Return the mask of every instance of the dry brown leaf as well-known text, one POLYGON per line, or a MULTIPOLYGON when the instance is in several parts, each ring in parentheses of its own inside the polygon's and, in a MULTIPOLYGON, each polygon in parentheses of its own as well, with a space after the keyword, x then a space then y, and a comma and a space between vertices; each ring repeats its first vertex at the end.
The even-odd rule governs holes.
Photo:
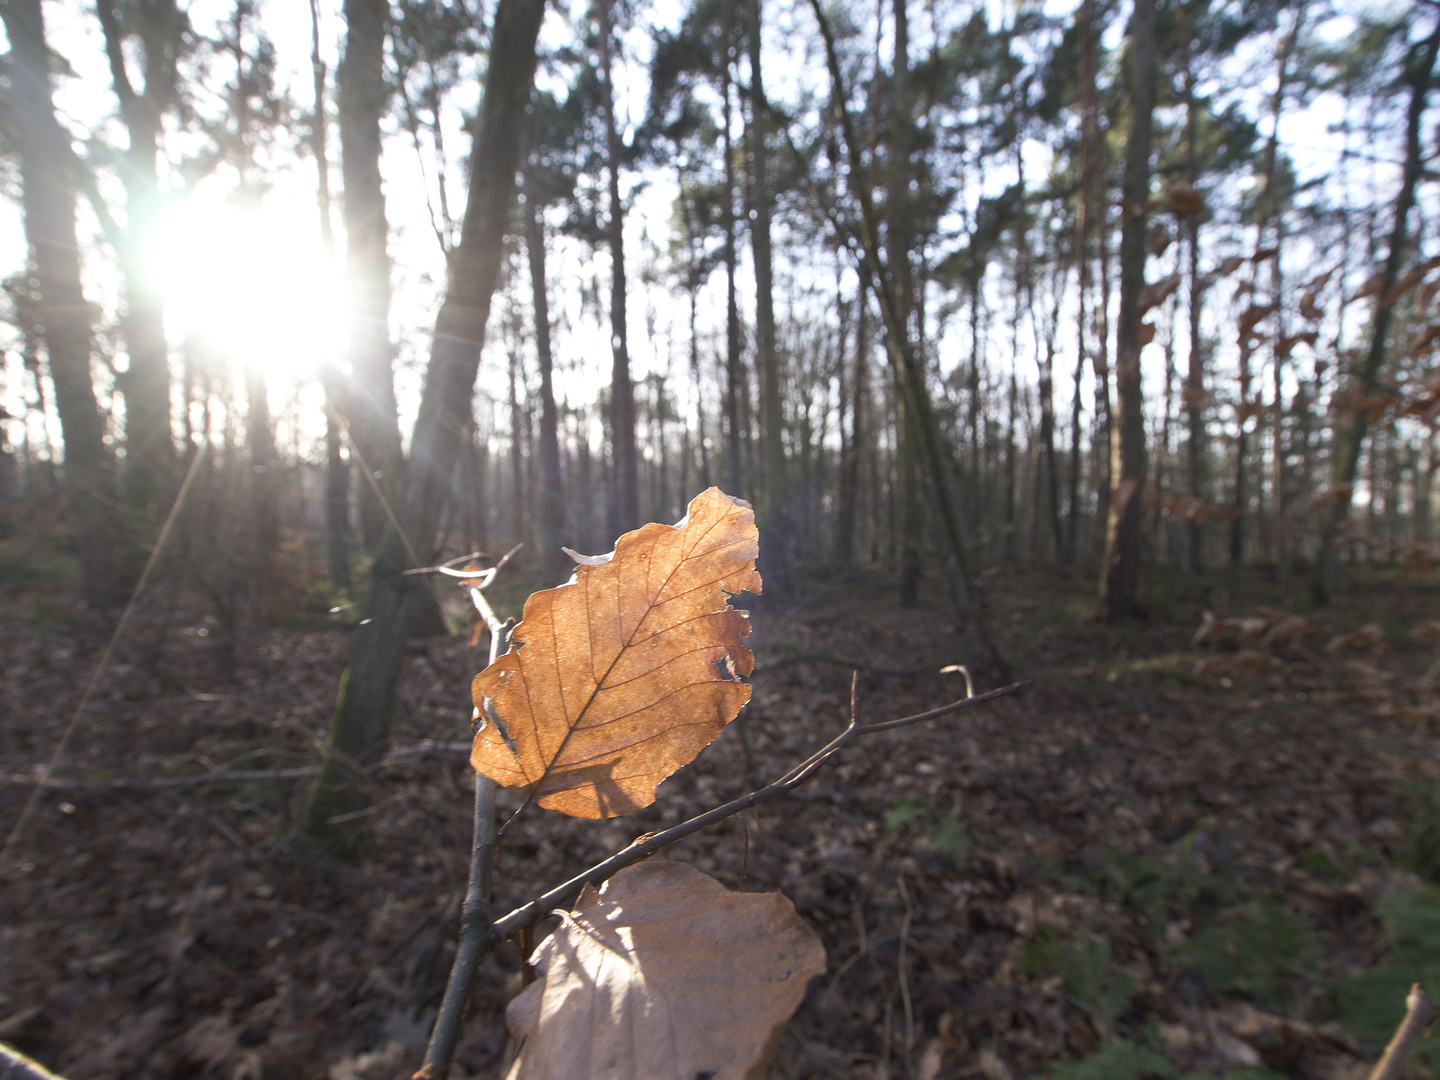
POLYGON ((1424 267, 1417 266, 1406 270, 1399 278, 1396 283, 1386 294, 1384 300, 1385 305, 1391 304, 1422 281, 1426 272, 1424 267))
POLYGON ((1171 184, 1167 192, 1167 198, 1169 209, 1178 216, 1191 216, 1203 212, 1206 204, 1203 196, 1187 180, 1181 180, 1171 184))
POLYGON ((504 786, 525 792, 541 805, 579 818, 609 818, 651 805, 657 785, 706 747, 749 699, 752 689, 736 677, 752 673, 754 657, 740 642, 750 632, 746 613, 729 607, 726 594, 761 591, 756 565, 758 534, 750 507, 712 487, 692 500, 687 517, 675 527, 651 523, 620 538, 611 556, 577 568, 572 582, 530 596, 508 652, 475 678, 472 693, 483 723, 473 742, 471 765, 504 786))
POLYGON ((1138 303, 1139 312, 1142 316, 1152 308, 1157 306, 1169 298, 1176 290, 1181 282, 1180 274, 1174 274, 1153 283, 1144 285, 1140 291, 1138 303))
POLYGON ((531 960, 543 976, 510 1002, 505 1018, 512 1034, 522 1045, 506 1080, 643 1080, 705 1076, 728 1080, 763 1076, 787 1021, 800 1003, 809 980, 825 970, 824 946, 780 893, 735 893, 687 864, 653 859, 620 871, 597 891, 587 890, 578 911, 567 913, 560 928, 537 949, 531 960))
POLYGON ((1350 298, 1352 302, 1378 293, 1382 290, 1384 282, 1383 274, 1375 273, 1370 276, 1357 290, 1350 298))

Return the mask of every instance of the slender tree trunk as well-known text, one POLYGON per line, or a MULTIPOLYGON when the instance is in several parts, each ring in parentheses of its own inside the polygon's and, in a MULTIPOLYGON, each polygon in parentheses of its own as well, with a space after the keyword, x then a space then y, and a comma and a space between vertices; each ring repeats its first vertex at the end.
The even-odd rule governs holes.
MULTIPOLYGON (((491 40, 491 62, 483 91, 472 152, 468 195, 459 244, 451 254, 446 292, 438 316, 416 422, 402 518, 411 544, 422 559, 433 556, 442 514, 465 435, 471 430, 473 388, 514 201, 520 139, 533 84, 538 33, 545 0, 499 0, 491 40)), ((360 819, 348 818, 367 802, 361 770, 381 757, 387 745, 404 644, 403 611, 414 579, 401 576, 407 559, 404 542, 392 531, 388 532, 374 562, 368 618, 356 633, 350 665, 342 681, 320 776, 304 816, 305 833, 343 852, 355 852, 360 819)))
MULTIPOLYGON (((342 453, 343 395, 339 374, 328 361, 321 365, 320 380, 326 399, 326 456, 325 511, 329 578, 336 587, 349 588, 351 584, 349 561, 349 466, 342 453)), ((335 251, 332 224, 332 201, 329 183, 328 124, 325 113, 327 67, 320 55, 320 24, 318 0, 310 0, 314 105, 311 124, 311 147, 317 166, 317 210, 321 228, 322 244, 328 260, 334 261, 335 251)), ((188 394, 186 408, 188 424, 188 394)))
POLYGON ((608 519, 610 532, 615 536, 640 525, 638 461, 635 400, 628 353, 627 292, 624 245, 624 214, 620 190, 621 157, 623 149, 614 110, 611 0, 598 0, 595 8, 599 23, 599 55, 603 122, 605 126, 609 206, 607 231, 612 263, 612 284, 610 309, 612 358, 612 377, 610 401, 610 426, 613 463, 608 519))
MULTIPOLYGON (((878 217, 866 178, 859 140, 848 108, 843 75, 834 35, 819 0, 811 0, 811 7, 821 31, 831 85, 831 110, 843 134, 850 190, 860 209, 859 237, 870 272, 870 282, 881 310, 891 362, 901 382, 907 406, 914 410, 920 451, 929 478, 941 528, 966 594, 965 600, 975 604, 974 618, 969 620, 996 671, 1004 678, 1015 668, 995 637, 986 600, 976 589, 959 508, 952 487, 954 467, 942 439, 930 398, 924 367, 917 354, 892 285, 894 269, 886 267, 879 240, 878 217)), ((957 617, 967 614, 959 596, 955 597, 957 617)))
POLYGON ((567 561, 562 550, 560 537, 564 521, 564 507, 558 433, 558 418, 553 385, 553 362, 547 286, 545 240, 537 189, 527 168, 525 178, 526 245, 532 289, 537 363, 539 367, 541 416, 539 441, 540 481, 537 503, 537 538, 549 577, 562 580, 567 561))
POLYGON ((64 442, 64 486, 73 516, 75 550, 81 561, 81 581, 88 601, 100 607, 123 602, 128 589, 119 521, 112 511, 115 490, 113 462, 104 442, 105 426, 92 384, 90 308, 83 295, 76 230, 76 198, 68 139, 55 117, 49 80, 50 55, 46 46, 40 0, 8 0, 0 9, 10 44, 10 72, 15 144, 20 160, 25 235, 29 251, 28 274, 35 299, 34 314, 44 345, 64 442))
POLYGON ((732 492, 740 492, 742 488, 741 442, 742 420, 741 397, 744 392, 736 276, 737 270, 737 226, 734 208, 736 182, 734 161, 731 70, 734 35, 732 0, 722 0, 722 28, 724 40, 724 62, 722 72, 722 150, 724 157, 724 184, 722 218, 724 237, 723 256, 726 279, 726 376, 724 400, 726 483, 732 492))
POLYGON ((1146 257, 1144 204, 1148 201, 1152 118, 1157 64, 1154 51, 1155 0, 1136 0, 1131 21, 1131 127, 1127 138, 1121 247, 1121 283, 1116 372, 1119 421, 1112 439, 1112 473, 1115 477, 1107 522, 1105 551, 1100 586, 1100 607, 1107 622, 1140 614, 1138 590, 1146 453, 1140 356, 1140 293, 1144 283, 1146 257))
POLYGON ((854 362, 850 393, 851 401, 851 428, 847 442, 848 454, 841 464, 837 542, 840 565, 845 568, 852 567, 855 556, 860 497, 860 461, 867 460, 874 464, 874 453, 867 453, 867 413, 869 390, 869 329, 867 315, 867 288, 862 279, 856 298, 854 362))
POLYGON ((153 524, 172 491, 176 461, 171 425, 168 347, 164 330, 163 297, 148 255, 161 209, 157 163, 161 118, 174 99, 177 61, 185 21, 174 0, 149 0, 132 9, 133 23, 122 28, 121 13, 113 0, 101 0, 97 7, 113 82, 129 142, 121 160, 121 177, 126 193, 126 227, 117 247, 126 307, 121 322, 129 366, 119 383, 125 398, 126 459, 122 487, 125 503, 153 524), (127 74, 122 45, 125 29, 135 30, 143 43, 145 87, 137 92, 127 74))
MULTIPOLYGON (((381 152, 380 118, 386 103, 383 63, 387 13, 387 0, 345 0, 346 48, 338 70, 339 114, 350 311, 351 388, 346 401, 350 434, 363 460, 359 467, 369 469, 386 499, 396 503, 404 489, 403 464, 393 379, 392 348, 389 333, 390 281, 385 204, 379 165, 381 152)), ((369 481, 359 488, 361 537, 368 550, 376 553, 390 525, 369 481)))
MULTIPOLYGON (((1199 272, 1199 232, 1201 213, 1194 213, 1187 218, 1188 296, 1187 308, 1189 335, 1187 375, 1183 397, 1187 412, 1188 429, 1187 448, 1187 483, 1189 495, 1201 506, 1206 500, 1204 407, 1206 395, 1204 384, 1204 357, 1200 335, 1203 293, 1199 272)), ((1181 6, 1177 11, 1180 21, 1184 75, 1184 100, 1186 111, 1186 176, 1193 189, 1198 179, 1197 156, 1198 119, 1194 94, 1194 77, 1191 56, 1191 33, 1187 15, 1181 6)), ((1199 574, 1203 566, 1203 528, 1197 515, 1192 514, 1188 528, 1187 564, 1191 573, 1199 574)))
MULTIPOLYGON (((1046 477, 1047 511, 1054 547, 1054 556, 1057 561, 1065 561, 1065 550, 1060 513, 1058 462, 1055 443, 1055 418, 1053 394, 1054 378, 1054 362, 1061 301, 1063 297, 1066 274, 1062 263, 1061 271, 1056 274, 1053 299, 1054 307, 1049 321, 1047 338, 1040 375, 1040 435, 1044 456, 1046 477)), ((1039 516, 1040 508, 1037 504, 1035 513, 1039 516)))
MULTIPOLYGON (((911 261, 913 223, 911 219, 909 189, 911 174, 911 105, 909 84, 907 0, 893 0, 893 55, 889 128, 888 218, 886 237, 886 253, 892 276, 898 312, 910 335, 916 323, 914 276, 911 261)), ((922 569, 920 549, 922 524, 917 422, 915 411, 907 405, 903 387, 897 382, 897 421, 900 500, 900 555, 901 569, 899 601, 903 608, 918 605, 922 569)))
POLYGON ((764 93, 762 56, 763 0, 747 0, 747 40, 750 70, 749 148, 750 152, 751 239, 756 285, 756 363, 760 384, 760 414, 764 467, 761 472, 759 525, 772 536, 768 556, 762 548, 762 568, 767 579, 782 587, 787 571, 791 530, 788 473, 784 442, 784 416, 781 392, 781 376, 774 317, 771 231, 772 201, 768 159, 769 105, 764 93))

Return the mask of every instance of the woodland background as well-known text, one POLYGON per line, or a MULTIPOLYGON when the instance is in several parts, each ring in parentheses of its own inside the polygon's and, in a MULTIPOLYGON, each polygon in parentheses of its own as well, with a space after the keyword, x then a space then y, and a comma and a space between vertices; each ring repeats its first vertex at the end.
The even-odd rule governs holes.
MULTIPOLYGON (((1434 6, 1178 2, 983 5, 571 4, 353 0, 327 5, 3 0, 0 167, 11 202, 0 442, 0 578, 6 639, 0 1035, 73 1075, 389 1075, 413 1059, 451 947, 468 834, 463 755, 473 671, 461 598, 402 571, 473 551, 526 545, 501 581, 505 609, 569 574, 562 546, 593 553, 713 484, 755 502, 767 595, 754 599, 758 689, 743 726, 670 784, 674 803, 598 831, 527 819, 502 862, 498 903, 525 898, 600 850, 781 771, 838 722, 851 666, 873 720, 956 696, 940 667, 964 662, 984 688, 1018 672, 1034 691, 964 724, 897 739, 893 757, 844 765, 804 802, 675 851, 750 888, 786 888, 831 954, 776 1063, 784 1075, 1162 1076, 1264 1068, 1295 1076, 1353 1076, 1398 1018, 1409 979, 1440 975, 1435 579, 1440 255, 1434 248, 1436 122, 1427 108, 1440 40, 1434 6)), ((518 984, 518 957, 502 953, 485 980, 458 1067, 491 1076, 504 1053, 497 1009, 518 984)))

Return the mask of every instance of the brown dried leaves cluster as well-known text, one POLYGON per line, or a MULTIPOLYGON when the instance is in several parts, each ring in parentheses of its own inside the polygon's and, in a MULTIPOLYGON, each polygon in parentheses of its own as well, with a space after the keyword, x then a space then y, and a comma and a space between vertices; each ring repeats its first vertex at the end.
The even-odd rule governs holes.
POLYGON ((740 642, 750 631, 746 613, 730 607, 727 596, 744 591, 759 593, 758 534, 749 506, 712 487, 692 500, 686 518, 673 527, 651 523, 620 538, 611 558, 578 567, 570 583, 531 595, 512 637, 512 648, 473 680, 473 698, 483 720, 473 743, 471 765, 507 788, 521 790, 544 807, 582 818, 609 818, 651 805, 657 785, 706 747, 749 699, 751 688, 737 678, 753 671, 753 654, 740 642))

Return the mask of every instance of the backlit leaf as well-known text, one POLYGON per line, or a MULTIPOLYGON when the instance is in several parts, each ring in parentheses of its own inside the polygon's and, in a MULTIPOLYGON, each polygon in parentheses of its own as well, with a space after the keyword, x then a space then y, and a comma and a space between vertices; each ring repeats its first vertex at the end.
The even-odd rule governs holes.
POLYGON ((483 722, 473 742, 472 766, 502 785, 523 791, 545 807, 580 818, 609 818, 651 805, 657 785, 706 747, 749 699, 751 688, 737 678, 753 671, 753 655, 740 642, 750 632, 746 613, 729 607, 728 595, 762 588, 755 564, 758 536, 750 506, 713 488, 692 500, 687 517, 675 526, 649 524, 620 538, 611 558, 578 567, 570 583, 531 595, 512 637, 512 648, 473 680, 473 696, 483 722))

